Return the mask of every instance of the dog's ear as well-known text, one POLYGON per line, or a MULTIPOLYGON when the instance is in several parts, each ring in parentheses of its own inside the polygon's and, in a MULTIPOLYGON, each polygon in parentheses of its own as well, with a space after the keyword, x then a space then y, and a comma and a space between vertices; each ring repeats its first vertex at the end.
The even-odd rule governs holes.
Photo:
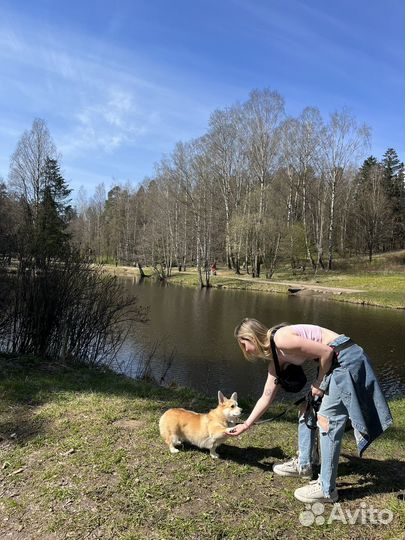
POLYGON ((234 392, 231 396, 230 400, 231 399, 237 401, 238 399, 237 392, 234 392))
POLYGON ((221 391, 218 391, 218 400, 219 404, 222 404, 225 400, 226 399, 224 395, 223 395, 221 391))

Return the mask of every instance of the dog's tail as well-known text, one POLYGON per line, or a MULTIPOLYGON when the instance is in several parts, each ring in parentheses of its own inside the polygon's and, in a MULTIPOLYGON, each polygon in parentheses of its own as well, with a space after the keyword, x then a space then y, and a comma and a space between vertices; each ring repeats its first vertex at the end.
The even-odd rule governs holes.
POLYGON ((167 411, 160 417, 159 422, 159 426, 160 434, 164 440, 165 439, 166 439, 168 434, 167 430, 167 426, 165 420, 166 420, 167 412, 169 411, 167 411))

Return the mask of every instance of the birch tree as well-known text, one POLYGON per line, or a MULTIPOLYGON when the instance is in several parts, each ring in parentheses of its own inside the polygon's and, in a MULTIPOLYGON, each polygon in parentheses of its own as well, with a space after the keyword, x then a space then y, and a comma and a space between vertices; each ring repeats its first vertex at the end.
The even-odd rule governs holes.
POLYGON ((330 201, 329 212, 328 239, 328 269, 332 269, 333 254, 335 238, 336 208, 336 198, 339 187, 343 180, 345 172, 349 166, 354 165, 364 153, 369 144, 370 134, 370 128, 364 125, 359 127, 357 120, 345 109, 340 112, 336 112, 330 115, 329 123, 323 129, 321 135, 322 166, 324 175, 328 184, 330 201))
POLYGON ((26 208, 33 223, 36 221, 42 193, 45 187, 44 169, 47 159, 57 159, 57 155, 56 148, 46 124, 44 120, 38 118, 33 121, 31 129, 23 133, 11 158, 9 175, 10 185, 18 197, 26 204, 26 208))
POLYGON ((248 169, 254 188, 258 195, 256 199, 257 205, 253 213, 255 221, 255 228, 252 247, 253 263, 252 276, 260 277, 260 268, 263 261, 264 248, 263 223, 265 211, 265 192, 274 171, 280 144, 279 126, 284 113, 284 100, 278 93, 268 90, 259 91, 255 90, 250 94, 250 98, 243 106, 243 118, 245 134, 248 169))
POLYGON ((208 144, 208 154, 210 158, 214 176, 214 181, 218 183, 224 206, 225 228, 225 259, 229 269, 234 268, 239 274, 239 261, 233 250, 233 244, 231 240, 231 234, 230 223, 232 214, 238 210, 243 179, 243 148, 241 142, 240 132, 241 115, 237 106, 223 111, 217 111, 210 117, 210 129, 207 136, 208 144))

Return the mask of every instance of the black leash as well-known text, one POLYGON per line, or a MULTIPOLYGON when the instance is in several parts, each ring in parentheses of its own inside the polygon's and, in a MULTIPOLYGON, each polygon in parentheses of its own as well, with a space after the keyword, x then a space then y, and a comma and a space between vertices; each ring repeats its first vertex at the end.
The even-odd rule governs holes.
POLYGON ((302 397, 295 401, 282 412, 268 419, 260 420, 254 423, 253 425, 258 425, 272 422, 275 420, 280 418, 296 407, 302 403, 306 401, 307 403, 306 408, 304 414, 304 419, 306 424, 308 428, 312 429, 316 429, 316 421, 310 424, 310 415, 316 414, 319 409, 322 399, 320 396, 312 396, 312 392, 310 391, 306 395, 302 397))
POLYGON ((307 396, 304 396, 293 402, 294 403, 285 409, 285 410, 271 418, 257 421, 252 425, 258 425, 266 423, 269 423, 283 416, 288 412, 302 403, 307 400, 307 396))

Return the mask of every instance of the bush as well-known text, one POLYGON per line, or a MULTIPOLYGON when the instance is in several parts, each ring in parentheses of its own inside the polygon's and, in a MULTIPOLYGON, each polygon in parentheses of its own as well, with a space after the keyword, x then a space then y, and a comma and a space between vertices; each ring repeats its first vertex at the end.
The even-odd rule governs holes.
POLYGON ((127 334, 129 321, 145 321, 146 317, 145 311, 137 306, 135 298, 124 297, 122 290, 115 277, 106 274, 100 265, 95 267, 74 254, 70 254, 61 259, 50 259, 38 269, 34 258, 19 259, 16 272, 3 271, 0 277, 0 344, 3 351, 22 354, 31 354, 66 362, 82 362, 92 366, 113 361, 127 334))

